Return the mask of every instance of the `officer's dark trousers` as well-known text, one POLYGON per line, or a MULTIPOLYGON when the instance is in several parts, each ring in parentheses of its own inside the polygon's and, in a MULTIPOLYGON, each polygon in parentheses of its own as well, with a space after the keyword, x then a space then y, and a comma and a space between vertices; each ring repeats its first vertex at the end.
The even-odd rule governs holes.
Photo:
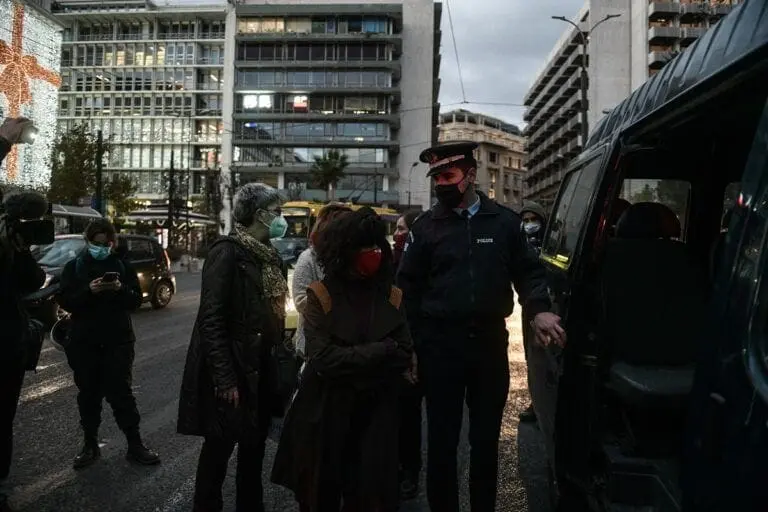
POLYGON ((97 439, 101 418, 103 398, 111 405, 116 422, 129 439, 134 441, 138 436, 140 417, 132 390, 132 373, 135 354, 133 343, 94 345, 74 342, 67 350, 68 362, 73 371, 75 383, 79 391, 77 399, 82 428, 87 439, 97 439))
POLYGON ((20 360, 16 365, 14 361, 0 361, 0 496, 4 491, 3 486, 4 480, 8 477, 12 460, 13 436, 13 428, 14 420, 24 376, 24 369, 20 360))
POLYGON ((428 447, 427 492, 431 512, 459 512, 457 473, 457 454, 465 401, 469 411, 470 478, 469 487, 472 512, 494 512, 495 508, 498 470, 498 444, 503 413, 509 389, 509 368, 507 350, 508 337, 503 321, 485 323, 474 329, 443 325, 434 329, 422 343, 419 362, 425 388, 428 423, 428 447))
POLYGON ((422 412, 423 388, 419 382, 415 385, 406 384, 403 389, 399 400, 400 414, 399 445, 399 457, 401 469, 411 473, 417 479, 422 467, 421 439, 422 435, 422 412))
POLYGON ((239 441, 230 438, 206 437, 201 451, 197 470, 193 512, 220 512, 223 508, 222 486, 226 477, 229 460, 237 443, 238 449, 236 475, 236 512, 264 512, 262 476, 262 468, 265 451, 265 444, 269 426, 268 420, 265 425, 261 425, 260 432, 254 432, 242 435, 239 441))

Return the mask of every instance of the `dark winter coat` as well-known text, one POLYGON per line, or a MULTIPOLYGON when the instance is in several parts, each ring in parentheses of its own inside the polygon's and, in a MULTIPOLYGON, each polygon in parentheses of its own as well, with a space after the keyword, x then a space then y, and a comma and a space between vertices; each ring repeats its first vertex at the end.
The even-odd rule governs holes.
POLYGON ((104 260, 94 260, 86 250, 77 258, 67 263, 62 272, 59 293, 56 298, 60 306, 71 314, 72 324, 70 335, 72 343, 95 344, 121 344, 135 342, 135 337, 130 314, 142 305, 142 293, 136 272, 128 262, 122 261, 113 253, 104 260), (91 292, 89 283, 109 272, 120 273, 119 279, 122 285, 119 291, 107 291, 97 294, 91 292))
POLYGON ((275 343, 282 342, 283 322, 274 312, 270 300, 264 296, 262 277, 262 263, 234 238, 224 236, 212 245, 203 268, 200 304, 186 359, 180 397, 177 429, 180 434, 237 438, 244 430, 258 427, 260 414, 269 414, 269 405, 264 403, 271 397, 268 377, 270 352, 275 343), (239 389, 241 406, 236 409, 225 404, 216 397, 216 390, 239 389))
POLYGON ((404 313, 400 308, 402 294, 399 289, 376 289, 368 301, 368 307, 344 289, 344 285, 325 282, 327 300, 319 299, 313 287, 308 290, 305 329, 308 362, 299 388, 286 418, 272 474, 272 481, 294 491, 299 502, 318 510, 318 493, 324 488, 355 487, 356 495, 364 500, 360 509, 381 512, 398 510, 398 392, 405 383, 402 374, 409 366, 413 348, 404 313))
POLYGON ((29 367, 34 365, 35 361, 28 361, 33 355, 28 354, 26 341, 29 316, 21 301, 22 297, 37 290, 43 285, 45 278, 45 273, 38 265, 29 251, 19 252, 15 250, 5 236, 5 221, 0 217, 0 325, 2 329, 0 336, 0 372, 8 368, 29 367))

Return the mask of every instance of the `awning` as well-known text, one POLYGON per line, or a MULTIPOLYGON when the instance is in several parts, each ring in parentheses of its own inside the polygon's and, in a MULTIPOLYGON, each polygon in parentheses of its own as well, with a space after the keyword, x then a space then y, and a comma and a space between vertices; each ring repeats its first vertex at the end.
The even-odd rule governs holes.
POLYGON ((51 207, 53 216, 68 216, 90 218, 99 218, 103 216, 95 209, 88 207, 62 205, 58 204, 53 204, 51 207))
MULTIPOLYGON (((160 225, 164 224, 168 218, 168 210, 164 207, 148 208, 131 212, 122 218, 126 222, 130 223, 135 222, 154 222, 160 225)), ((205 215, 196 212, 188 211, 182 208, 180 213, 175 217, 181 222, 186 223, 189 219, 189 223, 194 226, 209 225, 218 225, 219 222, 205 215)))

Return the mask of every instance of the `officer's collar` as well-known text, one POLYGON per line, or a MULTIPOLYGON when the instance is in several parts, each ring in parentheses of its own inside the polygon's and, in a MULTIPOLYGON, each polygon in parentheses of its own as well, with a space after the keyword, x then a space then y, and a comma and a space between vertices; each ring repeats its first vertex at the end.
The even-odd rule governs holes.
MULTIPOLYGON (((500 211, 498 204, 487 197, 484 193, 477 191, 477 194, 480 199, 480 207, 475 216, 492 215, 498 215, 500 211)), ((453 209, 447 208, 438 202, 433 208, 433 219, 460 218, 453 209)))

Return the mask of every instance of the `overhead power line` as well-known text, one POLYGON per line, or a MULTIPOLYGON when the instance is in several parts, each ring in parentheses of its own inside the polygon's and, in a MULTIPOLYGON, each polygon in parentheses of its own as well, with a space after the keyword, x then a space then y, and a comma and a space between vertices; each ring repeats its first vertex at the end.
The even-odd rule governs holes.
POLYGON ((462 71, 455 35, 450 6, 449 1, 445 0, 448 16, 450 30, 455 53, 458 71, 459 80, 462 94, 462 101, 467 103, 465 89, 463 79, 462 71))

